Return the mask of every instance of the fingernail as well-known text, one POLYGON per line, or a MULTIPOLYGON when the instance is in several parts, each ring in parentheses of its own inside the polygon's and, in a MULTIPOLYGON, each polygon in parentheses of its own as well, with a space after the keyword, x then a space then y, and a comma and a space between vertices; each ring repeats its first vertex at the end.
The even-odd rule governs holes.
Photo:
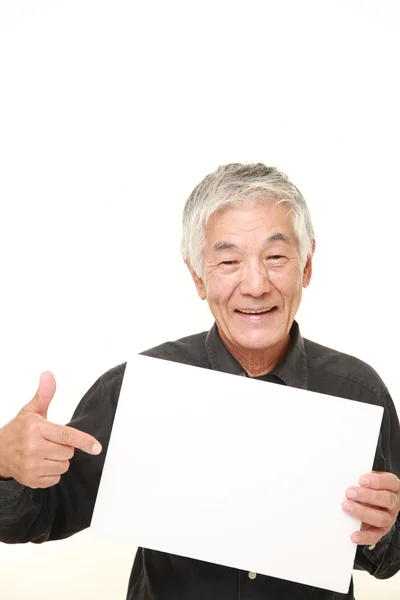
POLYGON ((92 447, 92 452, 95 454, 99 454, 101 452, 102 448, 100 444, 94 444, 92 447))
POLYGON ((343 507, 346 512, 353 512, 354 508, 354 504, 351 502, 346 501, 344 502, 343 503, 343 507))
POLYGON ((349 488, 347 491, 346 495, 347 497, 352 499, 356 499, 358 495, 357 489, 353 488, 349 488))
POLYGON ((360 485, 362 486, 369 487, 371 482, 369 478, 365 477, 361 477, 360 480, 360 485))

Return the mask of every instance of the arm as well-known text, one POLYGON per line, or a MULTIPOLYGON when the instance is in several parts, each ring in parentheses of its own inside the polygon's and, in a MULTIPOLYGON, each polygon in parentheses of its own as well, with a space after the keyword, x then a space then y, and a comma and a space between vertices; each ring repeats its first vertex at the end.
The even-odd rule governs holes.
MULTIPOLYGON (((395 522, 388 533, 383 536, 375 545, 358 545, 354 567, 359 570, 365 570, 378 579, 386 579, 400 571, 400 517, 398 512, 400 505, 397 506, 397 517, 395 522)), ((377 472, 393 473, 400 479, 400 430, 399 421, 395 407, 389 393, 385 387, 382 396, 382 404, 384 408, 384 413, 378 447, 374 463, 373 470, 377 472)))
POLYGON ((74 428, 94 436, 104 447, 100 455, 94 456, 76 449, 67 472, 63 474, 58 484, 43 489, 24 486, 13 479, 0 482, 0 541, 8 543, 40 542, 68 537, 90 525, 115 413, 125 367, 121 365, 109 371, 97 380, 80 402, 69 425, 74 428))

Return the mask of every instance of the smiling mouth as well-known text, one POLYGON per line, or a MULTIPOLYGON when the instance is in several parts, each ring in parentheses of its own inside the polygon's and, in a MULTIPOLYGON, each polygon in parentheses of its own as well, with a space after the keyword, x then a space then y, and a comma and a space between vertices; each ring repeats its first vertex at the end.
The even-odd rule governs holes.
POLYGON ((275 305, 274 307, 262 309, 255 310, 249 309, 235 309, 235 312, 237 312, 241 314, 250 315, 260 315, 270 313, 276 310, 277 308, 275 305))

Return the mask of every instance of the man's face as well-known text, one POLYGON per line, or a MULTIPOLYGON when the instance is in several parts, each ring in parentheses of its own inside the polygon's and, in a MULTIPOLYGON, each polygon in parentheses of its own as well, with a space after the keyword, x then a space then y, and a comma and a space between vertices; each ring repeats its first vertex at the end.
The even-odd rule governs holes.
POLYGON ((303 269, 300 259, 297 240, 287 204, 272 205, 250 202, 246 208, 229 208, 212 214, 206 228, 206 241, 203 257, 203 275, 201 279, 191 270, 200 298, 207 300, 218 326, 222 338, 230 346, 251 350, 265 350, 283 342, 288 335, 302 297, 302 288, 308 286, 311 276, 311 257, 303 269))

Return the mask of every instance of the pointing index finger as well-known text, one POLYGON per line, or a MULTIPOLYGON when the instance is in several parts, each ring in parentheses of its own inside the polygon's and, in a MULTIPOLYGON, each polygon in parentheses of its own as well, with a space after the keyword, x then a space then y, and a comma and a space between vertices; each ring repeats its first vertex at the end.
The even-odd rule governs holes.
POLYGON ((394 492, 398 492, 400 488, 400 481, 398 477, 392 473, 380 472, 374 472, 363 475, 359 482, 362 487, 368 487, 377 490, 386 490, 394 492))
POLYGON ((79 449, 89 454, 98 455, 102 450, 101 444, 91 435, 71 427, 49 423, 47 423, 47 426, 43 432, 43 436, 49 441, 62 445, 71 446, 77 449, 79 449))

